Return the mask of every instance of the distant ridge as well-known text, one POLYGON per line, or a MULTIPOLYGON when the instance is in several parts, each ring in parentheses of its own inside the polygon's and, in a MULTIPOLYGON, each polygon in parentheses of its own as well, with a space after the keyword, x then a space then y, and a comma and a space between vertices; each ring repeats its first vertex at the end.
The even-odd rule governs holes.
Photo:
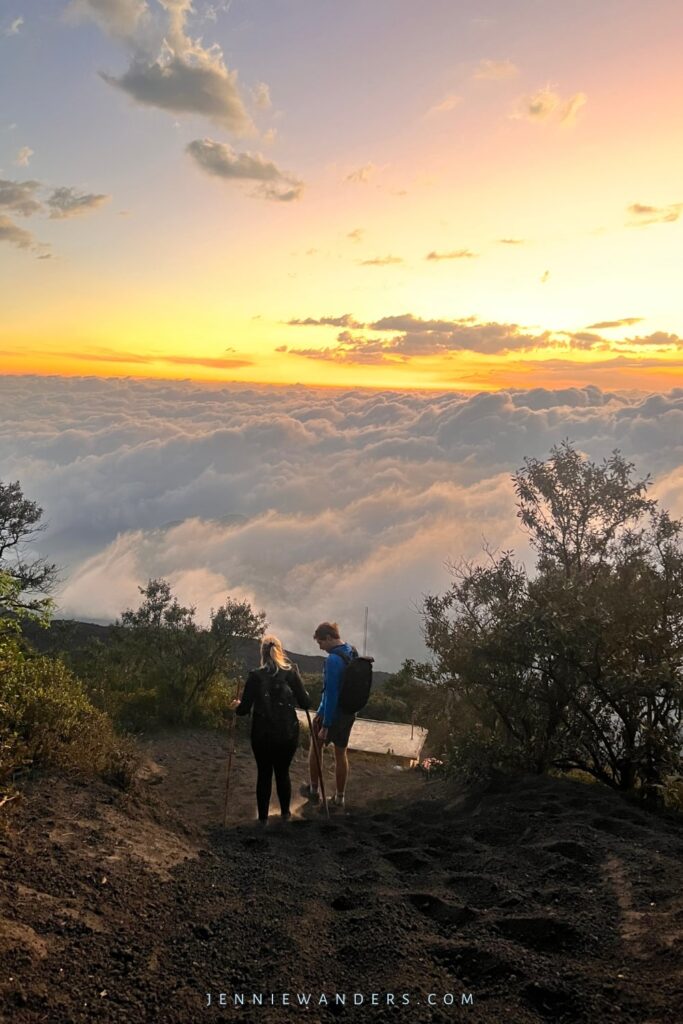
MULTIPOLYGON (((37 651, 44 654, 55 654, 62 650, 70 651, 77 650, 91 641, 96 640, 106 644, 110 638, 112 625, 76 620, 68 620, 54 619, 47 628, 43 628, 30 621, 23 623, 23 633, 37 651)), ((297 664, 302 673, 321 674, 325 658, 318 655, 307 655, 287 650, 287 655, 297 664)), ((236 646, 236 654, 244 663, 246 671, 259 664, 259 641, 243 641, 236 646)), ((373 674, 376 689, 381 690, 392 673, 375 670, 373 674)))

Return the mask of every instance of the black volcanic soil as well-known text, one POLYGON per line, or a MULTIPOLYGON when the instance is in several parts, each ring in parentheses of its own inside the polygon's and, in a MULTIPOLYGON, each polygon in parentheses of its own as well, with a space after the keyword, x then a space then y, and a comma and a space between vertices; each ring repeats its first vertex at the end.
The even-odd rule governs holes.
MULTIPOLYGON (((0 835, 0 1003, 5 1020, 22 1024, 75 1022, 255 1022, 356 1020, 416 1022, 467 1020, 493 1024, 550 1021, 655 1024, 683 1021, 683 821, 648 814, 599 787, 542 778, 512 780, 482 792, 468 792, 355 755, 348 812, 326 819, 305 805, 289 825, 273 821, 264 832, 252 823, 254 773, 249 750, 242 742, 234 762, 228 829, 220 827, 225 777, 226 736, 194 731, 148 741, 149 761, 134 797, 100 784, 80 784, 62 777, 33 778, 24 784, 22 799, 4 807, 0 835), (282 993, 311 993, 309 1007, 282 1006, 282 993), (252 993, 274 994, 280 1005, 248 1006, 252 993), (410 1005, 386 1006, 386 993, 407 994, 410 1005), (232 1007, 233 993, 244 993, 247 1006, 232 1007), (334 993, 346 993, 347 1006, 334 1005, 334 993), (352 1007, 353 992, 364 994, 364 1006, 352 1007), (473 1006, 461 1005, 462 993, 473 995, 473 1006), (228 1008, 219 1008, 220 993, 226 993, 228 1008)), ((292 774, 298 782, 304 775, 303 755, 292 774)))

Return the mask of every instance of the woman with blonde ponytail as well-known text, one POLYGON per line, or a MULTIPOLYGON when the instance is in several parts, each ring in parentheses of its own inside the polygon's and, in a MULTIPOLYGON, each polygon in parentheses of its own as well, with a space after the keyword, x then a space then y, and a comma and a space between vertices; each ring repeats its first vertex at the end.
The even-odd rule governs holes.
POLYGON ((257 783, 256 792, 259 823, 266 825, 274 775, 282 819, 290 818, 291 782, 288 771, 298 744, 299 728, 296 705, 306 710, 310 708, 310 698, 304 687, 298 668, 289 661, 277 636, 264 636, 261 645, 261 667, 249 673, 241 701, 236 699, 231 706, 237 715, 246 715, 252 712, 251 744, 257 765, 257 783))

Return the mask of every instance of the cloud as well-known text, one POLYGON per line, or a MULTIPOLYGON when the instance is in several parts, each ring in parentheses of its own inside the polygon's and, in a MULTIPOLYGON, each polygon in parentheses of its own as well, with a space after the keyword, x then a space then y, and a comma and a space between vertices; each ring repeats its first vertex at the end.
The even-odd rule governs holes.
MULTIPOLYGON (((517 324, 478 323, 473 317, 460 320, 428 320, 407 313, 402 315, 385 317, 371 323, 362 324, 351 319, 343 326, 361 328, 378 333, 379 337, 356 333, 347 329, 339 334, 335 345, 320 349, 289 349, 292 354, 314 359, 345 363, 366 364, 388 364, 407 360, 412 357, 442 356, 466 350, 488 354, 569 345, 569 341, 556 338, 549 332, 535 335, 524 332, 517 324), (388 333, 393 337, 382 337, 388 333)), ((339 326, 331 318, 327 318, 329 326, 339 326)), ((302 326, 306 321, 291 321, 302 326)), ((325 321, 308 321, 319 324, 325 321)))
POLYGON ((441 253, 434 251, 429 252, 425 257, 426 260, 431 261, 450 260, 468 258, 475 258, 479 255, 466 249, 462 249, 454 251, 441 253))
POLYGON ((663 348, 683 348, 683 339, 675 334, 664 332, 655 332, 647 336, 637 336, 632 338, 626 339, 622 344, 637 346, 645 346, 663 348))
POLYGON ((24 18, 20 16, 14 19, 6 29, 4 29, 2 34, 7 37, 18 35, 24 23, 24 18))
POLYGON ((448 94, 439 102, 427 110, 425 116, 429 118, 450 112, 460 105, 462 98, 455 94, 448 94))
POLYGON ((0 209, 8 210, 26 217, 31 216, 43 209, 42 203, 36 197, 36 193, 41 187, 41 183, 33 180, 19 182, 0 178, 0 209))
POLYGON ((634 317, 636 318, 626 318, 610 321, 603 321, 589 325, 587 329, 590 330, 594 330, 607 329, 633 325, 642 322, 642 318, 634 317))
MULTIPOLYGON (((110 85, 123 91, 138 104, 158 108, 177 115, 190 114, 201 115, 238 135, 254 134, 255 127, 247 112, 238 83, 237 73, 226 66, 221 48, 218 43, 206 48, 200 39, 193 39, 186 31, 186 20, 193 11, 191 0, 157 0, 162 12, 142 0, 77 0, 69 7, 73 16, 95 20, 105 32, 125 44, 130 53, 130 65, 122 75, 116 76, 101 72, 101 77, 110 85)), ((256 86, 261 101, 266 100, 262 86, 256 86)))
POLYGON ((16 165, 24 167, 29 165, 30 159, 34 154, 34 152, 29 146, 23 146, 17 153, 14 161, 16 165))
POLYGON ((384 266, 401 264, 404 262, 402 258, 391 255, 388 255, 383 257, 377 257, 364 260, 358 261, 359 265, 364 266, 384 266))
POLYGON ((26 249, 31 248, 35 242, 34 236, 28 231, 19 227, 13 220, 0 212, 0 242, 6 241, 19 248, 26 249))
POLYGON ((357 228, 347 233, 347 238, 354 242, 361 242, 365 234, 364 229, 357 228))
POLYGON ((266 83, 260 82, 252 90, 252 96, 255 106, 260 110, 267 110, 271 108, 272 104, 269 87, 266 83))
POLYGON ((345 176, 345 181, 360 184, 364 184, 368 183, 377 170, 377 166, 370 162, 352 171, 345 176))
POLYGON ((105 194, 81 193, 71 187, 60 187, 53 190, 47 201, 47 206, 50 211, 50 219, 64 219, 84 214, 98 208, 108 201, 111 197, 105 194))
POLYGON ((68 16, 73 20, 93 20, 105 31, 116 38, 128 41, 132 41, 141 22, 148 20, 150 16, 149 7, 145 0, 73 0, 67 9, 68 16))
POLYGON ((165 356, 157 360, 165 363, 175 365, 202 366, 212 368, 238 368, 248 366, 253 364, 253 360, 246 358, 236 358, 214 357, 191 356, 187 357, 179 356, 165 356))
POLYGON ((585 93, 581 92, 574 95, 563 107, 560 114, 560 121, 566 124, 573 124, 578 116, 581 109, 586 105, 588 98, 585 93))
POLYGON ((517 111, 513 116, 539 122, 553 120, 570 126, 575 122, 580 111, 586 104, 588 97, 582 91, 565 100, 548 85, 535 93, 522 99, 518 105, 517 111))
MULTIPOLYGON (((635 336, 615 342, 590 329, 582 331, 548 331, 532 333, 515 324, 478 321, 476 317, 453 319, 426 319, 407 313, 383 317, 371 322, 362 322, 347 313, 339 316, 297 318, 287 321, 290 326, 326 326, 344 329, 337 335, 336 345, 313 349, 288 348, 292 354, 320 360, 348 363, 390 363, 420 356, 447 355, 468 350, 489 355, 521 351, 557 349, 600 351, 638 356, 642 348, 656 349, 664 353, 683 348, 683 339, 674 333, 656 332, 646 336, 635 336)), ((590 326, 596 329, 639 323, 641 318, 626 318, 620 321, 607 321, 590 326)), ((550 361, 544 358, 543 367, 550 366, 550 361)), ((597 366, 593 360, 587 368, 597 366)), ((617 366, 617 359, 612 359, 612 365, 617 366)))
POLYGON ((365 326, 356 320, 349 314, 345 314, 337 317, 308 318, 302 319, 294 319, 287 321, 288 325, 295 326, 328 326, 354 328, 365 326))
POLYGON ((490 544, 527 556, 526 538, 516 519, 510 475, 526 455, 544 457, 553 443, 567 437, 598 460, 617 447, 644 473, 650 471, 676 514, 683 513, 683 389, 647 397, 588 387, 521 388, 486 394, 319 389, 78 378, 0 377, 0 458, 4 479, 20 479, 26 495, 43 505, 49 530, 40 536, 40 552, 65 567, 66 582, 58 598, 61 614, 108 619, 138 600, 137 586, 151 576, 168 575, 183 600, 196 600, 203 616, 229 594, 242 595, 267 610, 269 623, 292 649, 312 653, 311 628, 321 617, 337 619, 350 640, 360 641, 364 606, 370 606, 369 651, 378 658, 377 668, 397 668, 405 656, 420 656, 422 650, 416 606, 423 593, 441 591, 448 583, 444 560, 478 555, 484 535, 490 544))
POLYGON ((525 239, 507 238, 503 238, 498 240, 500 244, 509 245, 518 245, 525 244, 525 239))
MULTIPOLYGON (((253 365, 253 360, 246 358, 203 356, 199 355, 185 356, 164 355, 152 353, 132 352, 107 348, 103 346, 93 346, 80 351, 50 351, 50 355, 68 359, 126 365, 130 364, 152 366, 163 365, 198 366, 220 369, 232 369, 253 365)), ((37 350, 35 354, 44 354, 37 350)))
POLYGON ((509 60, 498 60, 482 59, 479 64, 473 75, 474 78, 480 80, 500 80, 512 78, 519 74, 519 70, 517 66, 509 60))
POLYGON ((227 180, 238 180, 258 183, 254 195, 267 199, 286 202, 300 199, 305 184, 292 175, 282 171, 272 162, 257 153, 236 153, 229 145, 206 138, 192 141, 187 145, 186 150, 202 170, 211 175, 227 180))
POLYGON ((630 226, 643 226, 661 223, 671 223, 677 221, 683 208, 683 203, 673 204, 662 207, 657 207, 638 203, 634 203, 628 207, 628 211, 634 219, 630 222, 630 226))
POLYGON ((202 63, 192 64, 183 57, 172 54, 167 57, 150 62, 143 60, 135 60, 126 72, 118 78, 102 72, 102 78, 109 84, 127 93, 140 104, 156 107, 178 114, 201 114, 238 135, 250 134, 254 128, 246 112, 237 88, 236 74, 228 71, 221 61, 208 57, 202 63))

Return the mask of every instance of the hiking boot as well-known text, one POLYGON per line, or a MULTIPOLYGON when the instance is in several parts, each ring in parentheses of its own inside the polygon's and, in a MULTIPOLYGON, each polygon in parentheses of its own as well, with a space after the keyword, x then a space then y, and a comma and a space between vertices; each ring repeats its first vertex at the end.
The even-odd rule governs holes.
POLYGON ((313 790, 308 782, 301 785, 299 790, 300 794, 306 799, 313 803, 318 803, 320 800, 320 795, 319 790, 313 790))

